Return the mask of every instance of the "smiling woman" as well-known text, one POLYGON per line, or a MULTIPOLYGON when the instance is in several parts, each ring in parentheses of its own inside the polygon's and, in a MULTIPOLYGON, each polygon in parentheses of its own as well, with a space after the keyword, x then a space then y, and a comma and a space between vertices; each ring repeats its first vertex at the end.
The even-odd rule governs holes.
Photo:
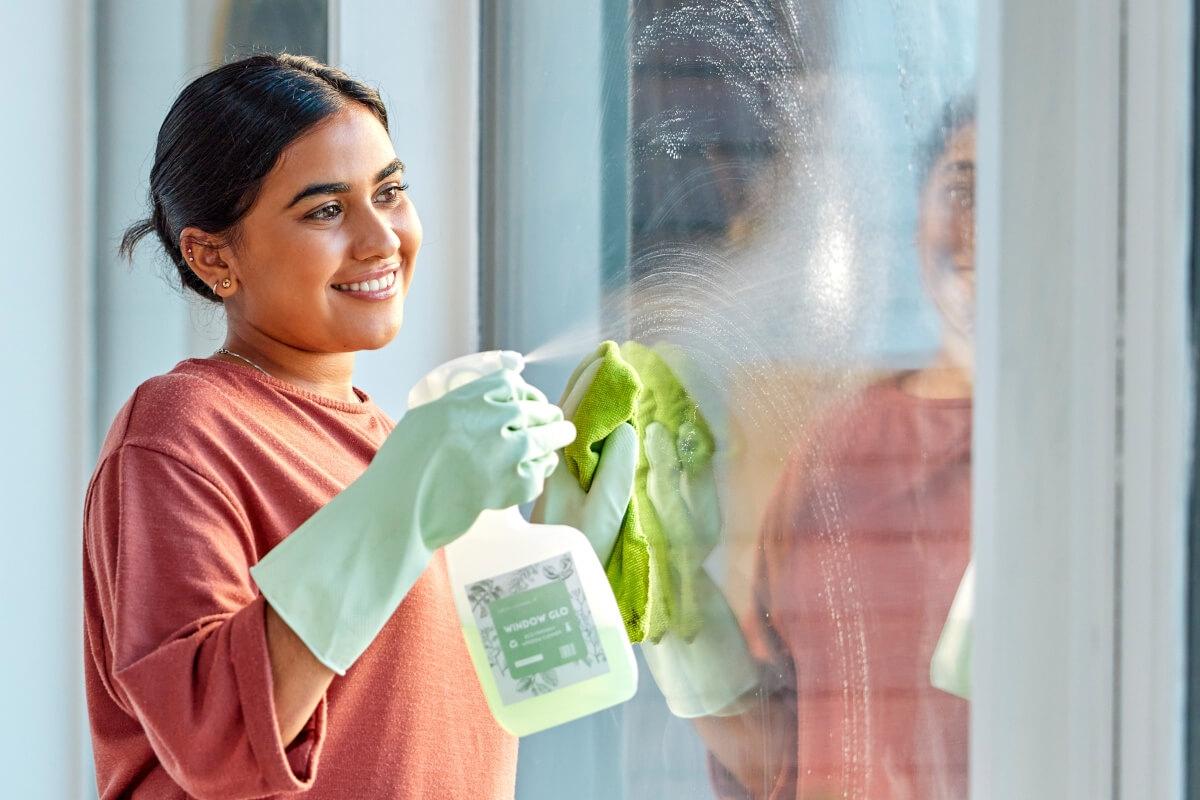
POLYGON ((382 348, 396 336, 402 322, 403 304, 421 241, 421 228, 413 205, 408 201, 387 131, 369 110, 351 106, 332 114, 289 145, 264 181, 258 196, 231 237, 221 237, 198 226, 186 226, 179 235, 190 269, 223 300, 230 321, 226 348, 244 354, 275 374, 304 386, 307 364, 316 358, 337 368, 322 370, 324 379, 336 378, 341 385, 320 382, 310 388, 354 401, 346 379, 353 362, 353 351, 382 348), (389 291, 348 292, 335 287, 383 280, 398 273, 399 281, 389 291), (329 355, 342 352, 346 357, 332 362, 329 355), (346 303, 353 300, 373 300, 373 304, 346 303))
POLYGON ((420 220, 404 192, 403 171, 388 134, 386 110, 376 92, 336 69, 299 55, 258 55, 224 66, 198 79, 181 94, 163 124, 150 189, 153 216, 129 229, 121 246, 128 255, 140 239, 153 230, 174 264, 185 287, 225 306, 229 326, 224 348, 278 377, 339 399, 357 401, 349 386, 354 351, 379 349, 397 334, 421 239, 420 220), (205 130, 253 130, 254 136, 196 136, 205 130), (397 282, 398 289, 362 288, 372 280, 397 282), (347 299, 378 301, 376 305, 343 307, 347 299))
POLYGON ((127 230, 120 249, 127 255, 153 231, 186 288, 225 308, 226 344, 209 358, 190 358, 141 384, 112 421, 86 494, 83 537, 87 697, 100 797, 245 797, 304 791, 309 798, 513 795, 517 743, 491 718, 458 627, 441 547, 461 536, 482 510, 512 507, 535 498, 575 430, 540 392, 522 380, 520 355, 505 354, 504 368, 392 421, 352 379, 356 351, 384 348, 398 332, 423 233, 387 129, 387 113, 375 89, 308 57, 265 54, 227 64, 191 82, 172 106, 160 130, 150 182, 151 217, 127 230))

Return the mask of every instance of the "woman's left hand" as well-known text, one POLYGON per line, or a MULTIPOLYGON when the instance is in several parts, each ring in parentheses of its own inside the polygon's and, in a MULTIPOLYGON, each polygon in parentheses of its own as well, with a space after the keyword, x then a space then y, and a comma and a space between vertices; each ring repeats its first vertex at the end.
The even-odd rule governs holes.
POLYGON ((585 534, 603 565, 607 563, 613 550, 631 499, 638 458, 638 437, 632 425, 627 423, 620 426, 604 440, 604 445, 590 489, 586 491, 581 488, 577 477, 570 472, 562 458, 554 473, 547 479, 544 492, 535 505, 531 518, 534 522, 570 525, 585 534))

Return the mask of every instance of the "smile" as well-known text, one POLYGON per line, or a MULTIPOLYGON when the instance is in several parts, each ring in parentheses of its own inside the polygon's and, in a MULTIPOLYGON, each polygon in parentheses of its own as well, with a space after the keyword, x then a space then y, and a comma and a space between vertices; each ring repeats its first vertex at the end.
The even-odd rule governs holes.
POLYGON ((396 272, 392 271, 380 278, 367 281, 345 284, 334 284, 333 288, 341 292, 368 295, 379 295, 392 289, 396 282, 396 272))

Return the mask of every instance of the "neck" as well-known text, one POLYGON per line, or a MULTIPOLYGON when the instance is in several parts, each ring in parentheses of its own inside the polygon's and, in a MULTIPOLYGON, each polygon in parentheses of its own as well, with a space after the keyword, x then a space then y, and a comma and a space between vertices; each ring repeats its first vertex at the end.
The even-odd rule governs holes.
MULTIPOLYGON (((301 350, 260 335, 244 335, 230 330, 223 345, 227 349, 247 359, 275 378, 338 401, 356 403, 362 402, 352 389, 352 381, 355 353, 321 353, 301 350)), ((216 357, 238 363, 244 363, 237 359, 223 354, 216 357)))
POLYGON ((906 375, 901 379, 901 387, 908 394, 927 399, 964 399, 973 397, 973 376, 971 370, 960 363, 943 350, 930 365, 906 375))

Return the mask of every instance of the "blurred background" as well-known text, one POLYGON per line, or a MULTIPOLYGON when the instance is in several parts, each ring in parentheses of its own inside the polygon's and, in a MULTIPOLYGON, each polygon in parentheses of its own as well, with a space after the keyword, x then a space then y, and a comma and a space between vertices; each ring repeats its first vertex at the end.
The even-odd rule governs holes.
MULTIPOLYGON (((257 50, 287 50, 334 63, 381 89, 426 234, 400 337, 387 349, 360 355, 355 381, 398 418, 410 386, 438 362, 498 346, 538 355, 526 377, 555 398, 576 363, 605 337, 657 347, 698 402, 716 436, 723 537, 706 567, 747 629, 784 636, 797 745, 795 797, 1185 797, 1189 716, 1186 689, 1191 435, 1192 21, 1189 3, 1113 0, 1047 11, 1031 0, 408 0, 56 0, 0 10, 10 115, 0 140, 10 184, 2 199, 5 416, 12 422, 3 465, 7 574, 0 618, 5 646, 0 783, 4 797, 95 797, 82 676, 79 524, 84 489, 111 419, 139 383, 223 342, 221 311, 183 293, 161 253, 143 246, 129 265, 116 256, 121 231, 144 214, 157 128, 181 87, 212 66, 257 50), (930 687, 928 661, 970 557, 979 561, 982 669, 972 703, 930 687), (783 584, 769 583, 764 565, 775 558, 787 568, 783 584)), ((738 797, 693 723, 671 716, 644 668, 638 696, 625 705, 521 741, 518 798, 738 797)))

